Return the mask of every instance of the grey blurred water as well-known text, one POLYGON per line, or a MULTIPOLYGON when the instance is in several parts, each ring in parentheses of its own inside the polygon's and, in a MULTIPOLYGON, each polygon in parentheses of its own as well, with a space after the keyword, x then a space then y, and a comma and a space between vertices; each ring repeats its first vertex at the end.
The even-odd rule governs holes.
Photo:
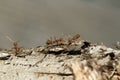
POLYGON ((33 47, 44 44, 47 39, 51 36, 63 37, 65 36, 61 34, 70 35, 80 34, 82 39, 86 39, 91 41, 94 42, 103 42, 107 44, 112 44, 116 42, 116 41, 120 41, 120 36, 119 38, 120 30, 120 0, 0 0, 0 48, 10 48, 12 44, 6 37, 7 36, 11 37, 14 40, 19 42, 21 46, 32 47, 33 47))

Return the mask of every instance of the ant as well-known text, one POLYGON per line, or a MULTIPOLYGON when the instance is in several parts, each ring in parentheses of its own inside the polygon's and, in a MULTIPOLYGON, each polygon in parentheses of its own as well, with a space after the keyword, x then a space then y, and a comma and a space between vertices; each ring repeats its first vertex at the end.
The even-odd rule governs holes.
POLYGON ((54 43, 59 44, 61 42, 65 42, 63 38, 59 38, 57 40, 55 36, 53 41, 51 37, 51 41, 49 38, 46 43, 47 45, 56 44, 54 43))
POLYGON ((55 41, 54 39, 53 43, 57 43, 57 44, 61 42, 65 42, 63 38, 60 38, 56 39, 55 37, 55 41))
POLYGON ((15 54, 16 54, 20 51, 20 47, 18 46, 18 42, 13 42, 13 48, 11 49, 15 49, 15 54))
POLYGON ((46 45, 48 45, 52 44, 52 41, 48 39, 46 42, 46 45))
POLYGON ((53 44, 52 37, 49 37, 51 38, 46 41, 46 45, 50 45, 53 44))
POLYGON ((16 50, 15 51, 15 55, 20 51, 20 47, 18 45, 18 41, 15 41, 13 40, 8 36, 5 37, 9 40, 11 40, 9 41, 13 43, 13 45, 12 49, 16 50))
POLYGON ((71 43, 78 39, 80 36, 81 35, 77 34, 76 35, 70 38, 68 38, 68 42, 71 43))

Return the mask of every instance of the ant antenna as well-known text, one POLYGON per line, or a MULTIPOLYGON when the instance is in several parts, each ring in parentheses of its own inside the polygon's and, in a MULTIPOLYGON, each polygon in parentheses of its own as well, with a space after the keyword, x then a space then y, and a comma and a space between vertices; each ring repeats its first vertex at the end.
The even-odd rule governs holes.
POLYGON ((11 42, 16 42, 13 40, 8 36, 5 37, 11 42))

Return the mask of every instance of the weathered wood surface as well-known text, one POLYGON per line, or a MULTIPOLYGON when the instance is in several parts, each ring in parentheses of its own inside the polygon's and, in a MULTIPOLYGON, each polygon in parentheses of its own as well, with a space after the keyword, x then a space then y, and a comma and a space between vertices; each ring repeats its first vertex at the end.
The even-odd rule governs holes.
POLYGON ((52 54, 48 54, 46 55, 42 53, 38 54, 40 55, 35 56, 29 55, 31 56, 26 56, 25 58, 15 57, 10 61, 9 60, 5 60, 0 62, 0 80, 72 80, 73 78, 73 76, 69 69, 67 68, 66 63, 66 62, 70 60, 66 58, 68 57, 64 55, 60 56, 57 56, 52 54), (4 64, 6 63, 8 62, 8 64, 4 64), (46 56, 45 58, 43 57, 46 56))
MULTIPOLYGON (((15 51, 1 51, 1 53, 7 53, 7 52, 11 55, 9 56, 7 55, 8 58, 1 58, 0 63, 0 80, 71 80, 75 79, 76 74, 71 71, 77 68, 74 66, 79 66, 73 63, 79 62, 77 63, 79 63, 84 60, 92 62, 88 65, 90 65, 94 68, 96 66, 92 66, 93 63, 96 62, 96 65, 99 65, 99 68, 103 70, 97 70, 101 72, 102 73, 109 73, 108 76, 108 78, 112 76, 110 76, 109 75, 111 75, 115 68, 118 77, 116 78, 119 78, 120 72, 120 50, 116 50, 111 48, 109 48, 101 44, 100 45, 96 44, 92 44, 86 41, 81 41, 77 42, 74 42, 74 44, 64 44, 55 45, 44 47, 39 47, 32 49, 22 49, 17 55, 11 54, 15 51), (72 70, 70 70, 71 68, 72 70)), ((113 79, 113 77, 110 79, 113 80, 120 80, 118 79, 113 79)), ((5 57, 4 55, 3 57, 5 57)), ((79 74, 78 75, 79 77, 79 74)))

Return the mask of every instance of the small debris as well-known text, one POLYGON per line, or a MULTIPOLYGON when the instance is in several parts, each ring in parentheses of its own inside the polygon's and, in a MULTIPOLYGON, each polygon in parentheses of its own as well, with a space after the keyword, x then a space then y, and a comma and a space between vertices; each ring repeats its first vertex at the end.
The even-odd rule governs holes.
POLYGON ((51 52, 59 52, 65 50, 64 48, 56 47, 57 48, 52 48, 48 50, 51 52))
POLYGON ((15 55, 18 57, 24 57, 31 54, 32 53, 32 49, 26 48, 22 48, 18 51, 20 52, 15 55))
POLYGON ((11 55, 9 53, 5 52, 0 52, 0 60, 8 59, 11 55))
POLYGON ((120 42, 118 40, 115 46, 117 49, 120 49, 120 42))
POLYGON ((5 65, 10 64, 10 60, 6 61, 4 63, 5 65))

